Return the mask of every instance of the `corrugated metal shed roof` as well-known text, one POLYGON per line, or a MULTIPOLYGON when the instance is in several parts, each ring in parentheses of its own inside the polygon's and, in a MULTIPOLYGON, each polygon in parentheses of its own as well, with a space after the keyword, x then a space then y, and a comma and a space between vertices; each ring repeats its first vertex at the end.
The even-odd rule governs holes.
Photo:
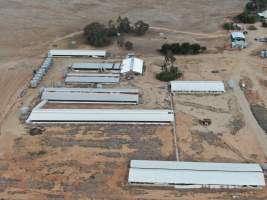
POLYGON ((59 122, 69 123, 74 122, 78 123, 91 122, 111 122, 134 123, 171 123, 174 119, 173 110, 134 110, 124 109, 120 110, 110 109, 33 109, 32 112, 27 120, 28 123, 33 122, 41 123, 44 122, 52 122, 52 123, 56 122, 61 123, 59 122))
POLYGON ((128 182, 138 184, 149 184, 167 185, 165 184, 174 185, 210 185, 233 186, 264 186, 265 184, 264 176, 261 169, 259 165, 255 164, 239 164, 217 163, 187 163, 183 162, 155 161, 131 161, 131 167, 129 173, 128 182))
POLYGON ((106 84, 104 83, 111 84, 119 83, 120 78, 118 77, 91 77, 75 76, 68 76, 67 78, 66 76, 65 83, 70 84, 81 84, 85 83, 83 84, 90 83, 99 83, 106 84))
POLYGON ((122 64, 118 63, 113 64, 115 63, 75 63, 72 65, 72 69, 75 70, 96 70, 100 69, 111 70, 120 70, 120 65, 122 64))
POLYGON ((142 60, 138 58, 130 57, 132 58, 127 58, 123 60, 121 67, 121 73, 126 73, 132 71, 136 73, 142 74, 143 72, 143 64, 144 64, 143 60, 142 60))
POLYGON ((264 11, 260 13, 257 14, 261 17, 267 18, 267 10, 264 11))
POLYGON ((95 73, 97 74, 91 73, 68 73, 67 76, 69 77, 73 76, 71 77, 82 77, 80 76, 85 77, 120 77, 120 74, 112 73, 95 73))
POLYGON ((101 57, 105 57, 106 55, 106 51, 100 50, 73 50, 57 49, 53 49, 55 50, 50 50, 48 54, 50 56, 86 56, 101 57))
POLYGON ((230 163, 220 163, 200 162, 187 162, 167 161, 161 161, 141 160, 131 160, 130 166, 134 168, 142 168, 146 169, 147 168, 160 169, 181 170, 195 170, 200 171, 198 170, 205 171, 247 171, 262 172, 260 165, 256 164, 250 164, 230 163))
POLYGON ((81 102, 96 102, 109 103, 116 102, 125 103, 123 104, 129 103, 133 104, 133 103, 137 104, 138 102, 138 95, 134 94, 130 94, 112 93, 87 93, 67 92, 50 92, 44 91, 42 95, 42 100, 55 101, 62 101, 81 102))
POLYGON ((138 94, 139 92, 139 90, 134 88, 44 88, 44 92, 67 92, 84 93, 117 93, 134 94, 138 94))
POLYGON ((240 31, 236 32, 232 32, 231 34, 233 38, 240 38, 245 39, 245 36, 243 32, 238 32, 240 31))
POLYGON ((225 92, 225 90, 224 83, 221 81, 171 81, 171 91, 174 92, 225 92))

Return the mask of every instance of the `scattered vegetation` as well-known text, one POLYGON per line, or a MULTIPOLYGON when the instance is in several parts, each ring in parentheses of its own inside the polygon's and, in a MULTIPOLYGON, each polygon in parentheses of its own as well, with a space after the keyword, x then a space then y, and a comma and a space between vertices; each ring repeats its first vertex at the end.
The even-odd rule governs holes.
POLYGON ((244 11, 236 17, 240 22, 245 23, 252 24, 256 22, 258 17, 257 18, 257 13, 262 11, 266 9, 267 7, 267 0, 250 0, 246 5, 244 11))
POLYGON ((33 157, 38 157, 46 154, 48 152, 41 150, 40 151, 34 152, 29 152, 29 155, 33 157))
POLYGON ((168 52, 171 52, 172 54, 179 55, 196 54, 198 54, 206 50, 206 47, 203 47, 196 43, 191 44, 189 43, 185 43, 179 44, 181 43, 175 43, 169 44, 165 43, 165 45, 164 43, 159 51, 166 56, 168 52))
POLYGON ((235 23, 231 22, 227 22, 223 24, 223 28, 226 30, 241 30, 241 26, 235 23))
POLYGON ((160 80, 161 81, 166 81, 166 82, 174 80, 181 77, 182 76, 182 72, 180 71, 178 67, 174 66, 175 58, 171 52, 170 51, 166 54, 164 62, 161 67, 161 72, 157 74, 156 75, 156 79, 160 80))
POLYGON ((88 43, 94 46, 99 46, 97 47, 105 46, 109 44, 110 44, 111 40, 109 33, 109 30, 105 27, 106 26, 97 22, 95 22, 88 25, 84 28, 84 33, 86 36, 88 43))
POLYGON ((225 24, 224 22, 223 28, 226 30, 235 30, 234 23, 232 22, 226 22, 225 24))
POLYGON ((95 46, 99 47, 109 45, 112 41, 114 37, 118 37, 118 43, 121 47, 125 46, 123 38, 123 35, 128 34, 134 34, 137 36, 141 36, 145 34, 149 29, 149 24, 146 23, 141 20, 138 21, 132 25, 132 24, 127 17, 123 18, 119 17, 118 18, 115 23, 113 20, 109 20, 108 25, 101 24, 97 22, 94 22, 87 25, 84 29, 84 34, 89 44, 95 46))
POLYGON ((256 15, 248 11, 244 11, 244 12, 238 15, 237 18, 240 22, 245 23, 251 24, 255 23, 257 19, 256 15))

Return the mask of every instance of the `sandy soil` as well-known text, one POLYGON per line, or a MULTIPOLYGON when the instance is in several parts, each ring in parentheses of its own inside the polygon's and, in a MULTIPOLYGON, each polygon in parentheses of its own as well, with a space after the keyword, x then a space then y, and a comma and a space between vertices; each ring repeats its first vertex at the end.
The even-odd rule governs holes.
MULTIPOLYGON (((0 197, 4 199, 142 199, 234 199, 253 199, 260 200, 267 199, 267 189, 259 190, 223 190, 217 191, 203 190, 185 191, 161 188, 145 188, 131 187, 127 185, 128 164, 130 159, 175 160, 175 150, 171 126, 96 126, 92 125, 84 126, 63 125, 59 126, 42 126, 42 135, 30 136, 28 131, 33 127, 24 124, 18 117, 18 110, 23 104, 32 107, 39 102, 40 89, 26 89, 33 70, 39 66, 47 50, 53 46, 59 48, 68 48, 69 40, 77 40, 80 48, 93 48, 83 44, 79 32, 86 23, 98 20, 104 22, 119 15, 128 16, 133 20, 142 19, 150 23, 153 27, 144 38, 131 37, 127 38, 135 43, 134 52, 146 61, 146 74, 129 81, 123 80, 119 87, 138 87, 142 92, 140 108, 170 108, 170 99, 166 84, 155 80, 155 73, 159 71, 163 58, 156 51, 163 42, 182 41, 199 42, 210 50, 205 54, 194 56, 177 56, 176 64, 184 71, 184 80, 234 80, 237 86, 223 95, 212 96, 177 95, 173 96, 176 115, 176 130, 180 160, 191 161, 240 162, 266 162, 266 136, 261 130, 251 112, 247 100, 237 84, 242 77, 250 77, 252 84, 252 89, 257 92, 262 103, 267 106, 267 97, 266 88, 259 79, 265 79, 264 70, 267 61, 255 56, 255 51, 264 48, 263 44, 253 41, 254 37, 262 36, 267 31, 261 28, 248 34, 249 48, 242 51, 222 51, 228 44, 228 34, 219 28, 225 18, 239 12, 245 2, 241 0, 220 0, 178 1, 143 0, 133 1, 103 1, 91 0, 86 1, 72 0, 67 3, 52 0, 48 3, 38 0, 16 0, 8 1, 0 0, 1 25, 0 50, 0 92, 0 197), (198 120, 203 118, 212 118, 212 125, 206 128, 199 125, 198 120), (77 31, 75 36, 61 40, 60 38, 77 31), (164 32, 167 39, 159 37, 160 32, 164 32)), ((42 82, 41 86, 59 86, 64 84, 63 79, 69 65, 76 60, 70 59, 56 59, 53 67, 42 82)), ((115 44, 105 48, 114 54, 111 61, 120 60, 127 52, 120 49, 115 44)))

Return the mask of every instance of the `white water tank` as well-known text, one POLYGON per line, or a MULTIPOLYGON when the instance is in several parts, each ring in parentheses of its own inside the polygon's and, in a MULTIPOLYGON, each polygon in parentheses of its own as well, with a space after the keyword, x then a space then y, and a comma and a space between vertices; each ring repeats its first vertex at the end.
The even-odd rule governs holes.
POLYGON ((38 85, 39 81, 37 80, 33 80, 35 79, 31 80, 30 85, 32 88, 36 88, 38 85))

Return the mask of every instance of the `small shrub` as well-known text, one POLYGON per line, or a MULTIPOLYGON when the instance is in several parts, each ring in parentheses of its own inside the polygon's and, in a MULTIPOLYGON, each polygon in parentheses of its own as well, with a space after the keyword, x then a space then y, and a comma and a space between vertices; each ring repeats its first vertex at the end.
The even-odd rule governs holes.
POLYGON ((125 42, 125 47, 128 51, 129 50, 133 49, 133 43, 129 41, 125 42))
POLYGON ((195 43, 196 44, 192 44, 190 48, 191 48, 193 54, 198 54, 200 52, 201 48, 201 46, 199 44, 195 43))
POLYGON ((138 21, 134 24, 134 33, 139 36, 141 36, 145 34, 149 29, 149 24, 143 22, 143 21, 140 20, 138 21))
POLYGON ((226 30, 234 30, 235 28, 234 27, 234 23, 230 22, 231 23, 224 23, 223 28, 226 30))
POLYGON ((241 21, 243 23, 253 24, 255 23, 257 18, 256 17, 255 15, 250 13, 246 11, 237 16, 237 19, 241 21))
POLYGON ((266 29, 267 25, 267 22, 265 21, 263 22, 262 23, 262 27, 265 27, 266 29))

